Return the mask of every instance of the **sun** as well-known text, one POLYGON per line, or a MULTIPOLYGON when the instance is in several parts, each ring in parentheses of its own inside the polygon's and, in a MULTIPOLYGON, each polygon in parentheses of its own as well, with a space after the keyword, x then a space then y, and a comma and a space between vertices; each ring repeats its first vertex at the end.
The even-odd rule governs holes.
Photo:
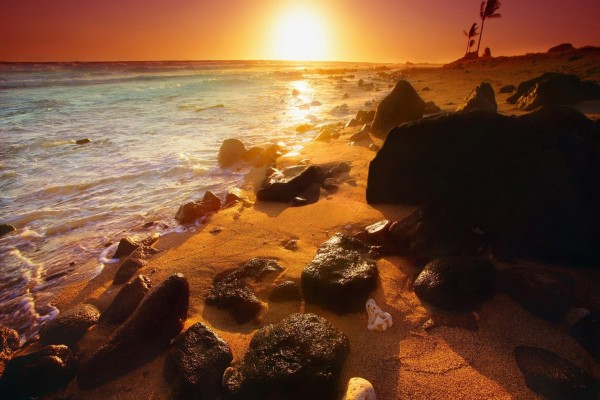
POLYGON ((311 9, 299 8, 297 9, 290 9, 283 13, 276 23, 273 34, 274 41, 273 50, 273 58, 283 60, 309 61, 326 60, 328 55, 328 37, 325 25, 319 15, 311 9))

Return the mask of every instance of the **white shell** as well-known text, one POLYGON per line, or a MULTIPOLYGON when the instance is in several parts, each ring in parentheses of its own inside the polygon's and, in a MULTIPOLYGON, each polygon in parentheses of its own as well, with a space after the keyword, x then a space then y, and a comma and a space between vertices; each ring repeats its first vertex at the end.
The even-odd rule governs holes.
POLYGON ((385 312, 379 308, 373 299, 368 299, 366 303, 366 308, 368 315, 368 323, 367 328, 370 330, 385 331, 392 326, 393 322, 391 315, 389 313, 385 312))
POLYGON ((367 380, 363 378, 358 377, 354 377, 349 380, 347 390, 342 400, 377 400, 376 394, 374 389, 371 383, 367 380))

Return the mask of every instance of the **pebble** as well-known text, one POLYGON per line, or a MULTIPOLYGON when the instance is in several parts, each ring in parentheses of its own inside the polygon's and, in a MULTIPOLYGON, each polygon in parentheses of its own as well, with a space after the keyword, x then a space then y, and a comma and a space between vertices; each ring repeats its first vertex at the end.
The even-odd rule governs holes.
POLYGON ((368 299, 366 303, 366 308, 368 315, 368 324, 367 326, 369 330, 385 331, 392 326, 393 322, 391 315, 380 308, 373 299, 368 299))
POLYGON ((371 383, 367 380, 363 378, 358 377, 354 377, 349 380, 347 390, 342 400, 378 400, 374 389, 371 383))

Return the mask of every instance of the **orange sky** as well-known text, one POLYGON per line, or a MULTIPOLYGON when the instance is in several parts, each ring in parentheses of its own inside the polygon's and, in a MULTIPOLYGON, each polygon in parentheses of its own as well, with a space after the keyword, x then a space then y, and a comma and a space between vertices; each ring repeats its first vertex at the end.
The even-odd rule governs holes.
MULTIPOLYGON (((311 46, 307 41, 318 42, 322 59, 345 61, 404 62, 448 62, 463 55, 466 43, 462 31, 478 20, 479 0, 304 0, 101 0, 2 0, 0 15, 0 61, 76 61, 232 59, 274 59, 294 53, 294 47, 311 46), (289 31, 289 26, 298 12, 306 17, 297 21, 301 24, 312 23, 305 32, 289 31), (309 33, 318 30, 318 35, 309 33)), ((507 55, 541 51, 562 42, 571 42, 577 47, 585 45, 600 45, 600 0, 504 0, 500 9, 503 18, 486 21, 482 47, 491 47, 493 55, 507 55)))

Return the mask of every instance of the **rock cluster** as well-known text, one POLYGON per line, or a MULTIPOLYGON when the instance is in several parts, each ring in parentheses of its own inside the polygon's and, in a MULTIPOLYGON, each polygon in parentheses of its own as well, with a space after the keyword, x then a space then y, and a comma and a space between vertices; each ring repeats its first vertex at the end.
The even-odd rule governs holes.
POLYGON ((221 206, 221 201, 212 191, 207 191, 204 195, 202 200, 190 202, 180 206, 175 216, 176 220, 182 224, 189 224, 211 213, 218 212, 221 206))

